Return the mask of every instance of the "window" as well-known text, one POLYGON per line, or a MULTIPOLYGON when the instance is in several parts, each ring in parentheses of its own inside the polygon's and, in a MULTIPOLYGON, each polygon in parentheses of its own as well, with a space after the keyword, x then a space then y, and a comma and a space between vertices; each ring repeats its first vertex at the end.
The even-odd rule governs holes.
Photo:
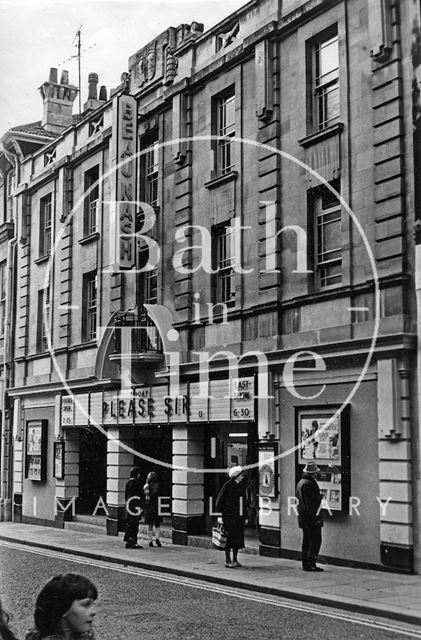
POLYGON ((97 228, 99 211, 99 166, 96 166, 85 173, 84 186, 85 191, 84 210, 84 237, 88 236, 96 232, 97 228))
POLYGON ((156 208, 159 204, 158 185, 159 160, 158 143, 155 139, 148 147, 146 151, 141 156, 141 161, 140 165, 141 173, 141 196, 143 201, 156 208))
POLYGON ((313 125, 315 130, 322 130, 336 122, 339 117, 339 71, 338 38, 337 34, 331 35, 319 40, 314 43, 313 54, 312 72, 313 110, 313 125))
POLYGON ((215 226, 213 230, 214 268, 216 272, 214 275, 214 302, 232 305, 235 303, 234 262, 234 253, 232 229, 228 222, 220 225, 215 226))
POLYGON ((214 102, 214 111, 213 109, 214 122, 213 131, 218 137, 213 148, 216 155, 215 162, 215 167, 217 175, 223 175, 232 171, 234 164, 233 144, 231 138, 235 136, 235 93, 233 88, 223 95, 216 98, 214 102))
MULTIPOLYGON (((316 196, 314 202, 314 207, 316 231, 316 270, 319 287, 325 287, 340 284, 342 280, 342 245, 341 222, 341 206, 339 201, 327 187, 323 186, 315 190, 316 196)), ((339 185, 335 185, 335 189, 339 190, 339 185)))
POLYGON ((49 288, 38 291, 38 311, 37 334, 37 352, 44 352, 48 350, 48 335, 51 336, 50 317, 50 293, 49 288))
MULTIPOLYGON (((148 304, 157 304, 158 300, 158 275, 157 268, 149 270, 141 271, 138 274, 137 289, 139 297, 139 305, 148 304)), ((149 256, 149 248, 142 248, 138 254, 138 263, 137 268, 140 270, 146 266, 149 256)))
POLYGON ((83 302, 82 325, 82 340, 85 342, 95 340, 97 335, 97 275, 95 271, 84 275, 83 280, 83 302))
POLYGON ((39 257, 48 256, 51 250, 52 228, 52 195, 51 193, 40 200, 40 232, 39 253, 39 257))
POLYGON ((0 336, 4 336, 5 326, 6 299, 6 260, 0 264, 0 336))

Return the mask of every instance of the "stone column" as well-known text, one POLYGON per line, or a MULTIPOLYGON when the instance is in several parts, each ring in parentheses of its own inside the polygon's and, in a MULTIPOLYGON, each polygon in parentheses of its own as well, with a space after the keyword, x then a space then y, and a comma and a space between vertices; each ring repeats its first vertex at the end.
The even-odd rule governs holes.
POLYGON ((193 471, 204 469, 204 425, 190 426, 183 424, 173 426, 173 464, 181 466, 187 469, 173 469, 173 502, 172 506, 173 520, 173 543, 187 545, 188 535, 204 533, 205 529, 204 500, 204 471, 193 471))
POLYGON ((120 442, 132 448, 134 443, 134 436, 133 427, 108 427, 107 452, 107 496, 106 500, 107 504, 107 534, 117 536, 119 531, 124 531, 125 515, 125 486, 129 478, 130 469, 133 465, 133 454, 120 445, 120 442))
POLYGON ((56 489, 55 520, 58 526, 64 527, 64 521, 71 521, 75 514, 76 504, 76 499, 79 495, 79 452, 80 430, 75 428, 63 429, 62 436, 64 440, 64 479, 56 479, 56 489))

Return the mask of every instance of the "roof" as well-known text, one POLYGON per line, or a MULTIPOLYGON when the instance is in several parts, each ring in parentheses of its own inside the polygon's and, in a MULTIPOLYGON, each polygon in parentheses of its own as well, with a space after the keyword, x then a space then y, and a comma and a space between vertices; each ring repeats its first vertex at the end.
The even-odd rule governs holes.
POLYGON ((51 138, 51 139, 57 137, 59 134, 47 131, 41 126, 41 121, 31 123, 17 126, 11 128, 10 131, 20 132, 23 133, 51 138))
MULTIPOLYGON (((41 121, 35 121, 37 122, 30 123, 23 125, 16 126, 11 128, 10 131, 18 132, 33 135, 45 137, 51 139, 53 139, 59 136, 61 132, 58 133, 54 132, 48 131, 41 125, 41 121)), ((73 124, 76 124, 82 120, 84 116, 83 114, 76 114, 72 116, 73 120, 73 124)))

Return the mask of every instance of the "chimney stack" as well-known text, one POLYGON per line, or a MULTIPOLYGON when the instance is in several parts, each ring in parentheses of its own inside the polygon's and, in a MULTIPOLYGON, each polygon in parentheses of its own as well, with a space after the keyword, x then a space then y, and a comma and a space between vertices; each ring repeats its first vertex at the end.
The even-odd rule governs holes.
POLYGON ((68 71, 62 71, 60 85, 58 82, 57 68, 51 68, 48 81, 44 82, 39 89, 43 100, 44 107, 43 112, 42 125, 47 132, 59 133, 73 123, 72 110, 74 101, 78 92, 78 88, 73 85, 69 85, 68 71))
POLYGON ((95 110, 105 102, 106 102, 106 88, 103 86, 101 86, 98 100, 98 96, 97 90, 98 80, 98 74, 93 72, 88 74, 88 98, 84 105, 83 109, 84 111, 91 110, 95 110))

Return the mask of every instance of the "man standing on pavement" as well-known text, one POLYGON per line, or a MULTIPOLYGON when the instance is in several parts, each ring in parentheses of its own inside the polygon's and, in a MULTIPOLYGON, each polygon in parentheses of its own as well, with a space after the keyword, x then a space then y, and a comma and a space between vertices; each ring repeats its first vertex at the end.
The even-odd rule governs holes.
POLYGON ((323 519, 320 513, 320 507, 322 499, 319 487, 316 481, 317 476, 320 470, 314 461, 310 461, 306 465, 303 471, 303 475, 296 487, 296 496, 298 500, 298 525, 303 530, 302 549, 302 567, 304 571, 323 571, 323 569, 315 564, 321 546, 323 519))
POLYGON ((140 479, 141 471, 139 467, 135 466, 130 471, 130 478, 126 484, 125 491, 126 521, 126 526, 124 540, 126 543, 126 548, 135 549, 143 548, 137 544, 138 529, 142 510, 143 494, 143 488, 140 479))

